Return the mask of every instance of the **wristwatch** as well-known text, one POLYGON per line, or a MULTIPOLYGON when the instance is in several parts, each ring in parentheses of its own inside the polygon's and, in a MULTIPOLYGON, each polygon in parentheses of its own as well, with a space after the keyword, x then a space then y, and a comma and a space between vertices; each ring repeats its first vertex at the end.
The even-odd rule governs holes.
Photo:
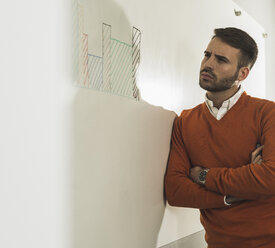
POLYGON ((204 185, 206 181, 206 176, 209 170, 210 169, 203 169, 200 173, 198 178, 200 183, 204 185))

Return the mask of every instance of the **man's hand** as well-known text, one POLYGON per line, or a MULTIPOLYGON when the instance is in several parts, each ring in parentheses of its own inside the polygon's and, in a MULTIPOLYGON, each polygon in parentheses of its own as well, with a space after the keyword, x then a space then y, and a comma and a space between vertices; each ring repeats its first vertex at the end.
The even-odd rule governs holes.
POLYGON ((199 178, 200 173, 204 168, 205 170, 205 168, 197 166, 194 166, 196 167, 192 167, 190 170, 190 172, 189 176, 194 182, 198 184, 203 185, 200 181, 199 178))
POLYGON ((251 163, 254 164, 261 164, 262 162, 262 157, 261 153, 263 149, 264 145, 260 146, 254 150, 251 154, 251 163))
MULTIPOLYGON (((251 154, 251 163, 254 164, 259 164, 259 166, 262 162, 262 155, 261 155, 264 145, 257 147, 251 154)), ((239 198, 232 196, 226 196, 226 199, 225 199, 228 204, 237 203, 244 201, 244 199, 239 198)))

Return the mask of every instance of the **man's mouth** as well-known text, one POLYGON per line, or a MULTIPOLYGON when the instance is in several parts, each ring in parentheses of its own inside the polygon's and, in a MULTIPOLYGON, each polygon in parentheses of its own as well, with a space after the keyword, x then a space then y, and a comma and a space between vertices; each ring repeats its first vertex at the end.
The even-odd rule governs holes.
POLYGON ((208 73, 206 72, 202 72, 201 75, 202 78, 208 80, 212 80, 214 77, 208 73))

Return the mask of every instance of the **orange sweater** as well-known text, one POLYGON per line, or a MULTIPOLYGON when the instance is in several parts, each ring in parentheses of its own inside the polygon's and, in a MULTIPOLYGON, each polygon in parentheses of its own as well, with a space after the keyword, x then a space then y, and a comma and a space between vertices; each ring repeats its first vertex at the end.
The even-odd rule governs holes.
POLYGON ((216 120, 209 111, 205 103, 199 105, 192 109, 183 111, 181 115, 175 119, 172 136, 171 147, 165 181, 166 196, 169 204, 178 207, 184 207, 199 208, 201 213, 201 222, 206 231, 206 240, 210 248, 248 248, 275 248, 275 103, 270 101, 251 97, 244 92, 238 101, 221 120, 216 120), (198 166, 210 168, 206 178, 206 185, 201 187, 189 178, 189 169, 193 166, 198 166), (257 142, 265 146, 262 153, 263 161, 261 165, 250 164, 251 152, 255 150, 257 142), (226 206, 223 199, 225 195, 230 195, 245 199, 246 201, 226 206))

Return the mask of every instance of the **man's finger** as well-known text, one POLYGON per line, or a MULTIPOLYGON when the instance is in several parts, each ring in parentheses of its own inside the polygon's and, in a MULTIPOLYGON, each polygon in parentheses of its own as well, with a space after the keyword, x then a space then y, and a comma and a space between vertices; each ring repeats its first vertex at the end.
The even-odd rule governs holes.
POLYGON ((256 155, 258 156, 254 159, 257 161, 261 159, 262 159, 262 157, 260 153, 259 155, 256 155))
POLYGON ((253 155, 259 154, 262 150, 264 146, 263 144, 262 146, 260 146, 253 151, 252 154, 253 155))
POLYGON ((252 159, 252 163, 256 164, 260 163, 259 162, 262 158, 261 154, 260 156, 259 154, 253 161, 252 159))
POLYGON ((259 147, 251 153, 251 157, 253 161, 257 155, 260 154, 264 146, 264 145, 259 147))
POLYGON ((259 164, 259 166, 262 162, 262 159, 259 160, 253 164, 259 164))

